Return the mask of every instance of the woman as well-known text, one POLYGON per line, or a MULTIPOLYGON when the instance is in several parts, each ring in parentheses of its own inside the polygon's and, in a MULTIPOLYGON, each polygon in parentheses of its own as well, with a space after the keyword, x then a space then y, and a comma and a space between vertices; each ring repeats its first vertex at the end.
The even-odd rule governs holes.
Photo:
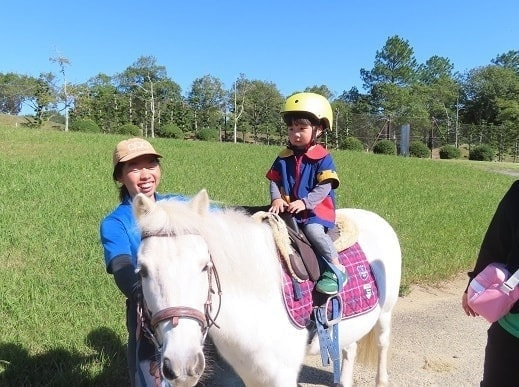
MULTIPOLYGON (((162 385, 157 353, 154 344, 145 337, 139 334, 137 328, 138 302, 141 292, 139 276, 134 272, 137 265, 137 253, 141 238, 132 210, 132 200, 135 195, 141 193, 156 201, 168 199, 186 201, 187 197, 180 195, 160 195, 157 191, 161 178, 160 155, 147 140, 136 138, 132 138, 118 143, 113 154, 113 180, 120 184, 119 193, 120 203, 117 208, 102 220, 100 228, 101 241, 104 249, 104 254, 107 272, 113 274, 116 285, 127 298, 126 303, 126 322, 128 333, 127 361, 130 375, 131 386, 158 386, 162 385)), ((241 385, 239 378, 235 377, 223 361, 216 359, 218 366, 214 368, 232 375, 211 375, 216 380, 225 379, 233 385, 241 385)), ((218 384, 207 380, 203 382, 214 386, 218 384)))
POLYGON ((161 170, 159 160, 162 156, 158 153, 148 141, 138 138, 132 138, 118 143, 113 154, 113 181, 120 183, 119 194, 120 203, 117 208, 102 220, 100 230, 107 272, 113 274, 116 285, 127 298, 126 303, 126 322, 128 333, 127 361, 130 374, 131 386, 138 386, 155 385, 156 378, 161 376, 158 369, 152 361, 155 357, 155 346, 145 338, 137 337, 137 300, 140 293, 140 282, 135 270, 137 263, 137 253, 140 242, 140 234, 133 215, 131 203, 134 196, 139 193, 143 193, 153 200, 162 200, 166 198, 185 200, 184 196, 174 195, 162 196, 156 192, 161 178, 161 170))
MULTIPOLYGON (((506 264, 510 272, 514 272, 519 266, 519 181, 515 181, 500 202, 484 236, 475 266, 473 271, 468 273, 470 281, 488 265, 493 262, 500 262, 506 264)), ((483 379, 480 385, 482 387, 491 386, 495 387, 512 386, 518 385, 515 369, 519 352, 519 306, 517 302, 509 313, 491 325, 488 330, 484 364, 483 379)), ((467 288, 462 296, 462 307, 468 316, 478 316, 467 303, 467 288)))

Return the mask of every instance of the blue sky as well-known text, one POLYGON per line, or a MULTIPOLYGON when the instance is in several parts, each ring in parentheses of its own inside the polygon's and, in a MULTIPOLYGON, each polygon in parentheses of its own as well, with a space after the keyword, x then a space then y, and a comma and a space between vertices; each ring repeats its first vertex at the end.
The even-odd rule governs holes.
POLYGON ((48 59, 59 56, 68 58, 71 63, 66 67, 67 81, 80 84, 100 73, 114 75, 123 71, 141 56, 155 56, 157 64, 165 66, 169 77, 180 85, 185 95, 194 80, 208 74, 219 78, 229 89, 241 72, 249 79, 273 82, 284 96, 315 85, 326 85, 337 95, 354 86, 362 90, 360 68, 372 69, 377 50, 382 49, 389 36, 397 35, 409 42, 419 63, 423 63, 433 55, 448 57, 459 72, 488 64, 499 54, 519 49, 519 2, 515 0, 411 1, 303 0, 297 1, 269 0, 249 1, 245 0, 191 1, 160 0, 150 1, 118 0, 62 1, 4 0, 1 5, 0 29, 2 40, 1 73, 11 72, 36 76, 43 72, 59 73, 59 66, 48 59))

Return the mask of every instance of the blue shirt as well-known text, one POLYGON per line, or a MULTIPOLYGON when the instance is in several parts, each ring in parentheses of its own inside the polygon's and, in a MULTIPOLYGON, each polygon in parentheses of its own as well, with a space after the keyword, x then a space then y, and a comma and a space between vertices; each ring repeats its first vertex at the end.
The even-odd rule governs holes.
MULTIPOLYGON (((100 227, 100 232, 101 240, 104 250, 104 256, 107 271, 110 273, 110 263, 116 257, 122 255, 131 255, 132 263, 137 268, 137 254, 141 239, 141 235, 133 213, 131 197, 127 196, 114 211, 105 217, 102 221, 100 227)), ((165 200, 174 200, 185 201, 189 200, 185 196, 169 194, 164 196, 157 193, 155 195, 156 201, 165 200)))

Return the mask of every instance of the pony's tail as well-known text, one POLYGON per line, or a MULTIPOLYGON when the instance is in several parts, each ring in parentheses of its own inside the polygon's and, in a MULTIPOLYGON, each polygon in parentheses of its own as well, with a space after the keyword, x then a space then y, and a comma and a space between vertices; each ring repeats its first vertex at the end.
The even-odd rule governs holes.
POLYGON ((376 336, 375 331, 373 327, 370 332, 363 337, 357 344, 357 351, 356 360, 361 364, 369 366, 375 366, 378 361, 378 352, 376 336))

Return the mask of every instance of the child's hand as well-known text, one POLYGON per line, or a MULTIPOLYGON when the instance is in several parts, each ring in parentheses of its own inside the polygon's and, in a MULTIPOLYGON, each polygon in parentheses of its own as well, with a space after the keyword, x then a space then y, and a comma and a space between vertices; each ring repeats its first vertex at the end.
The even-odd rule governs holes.
POLYGON ((269 210, 269 212, 276 213, 274 214, 283 213, 284 211, 286 206, 288 206, 288 204, 282 199, 276 199, 272 201, 271 206, 269 210))
POLYGON ((296 200, 296 201, 289 203, 288 206, 287 210, 289 213, 296 214, 306 209, 306 207, 303 201, 301 200, 296 200))

